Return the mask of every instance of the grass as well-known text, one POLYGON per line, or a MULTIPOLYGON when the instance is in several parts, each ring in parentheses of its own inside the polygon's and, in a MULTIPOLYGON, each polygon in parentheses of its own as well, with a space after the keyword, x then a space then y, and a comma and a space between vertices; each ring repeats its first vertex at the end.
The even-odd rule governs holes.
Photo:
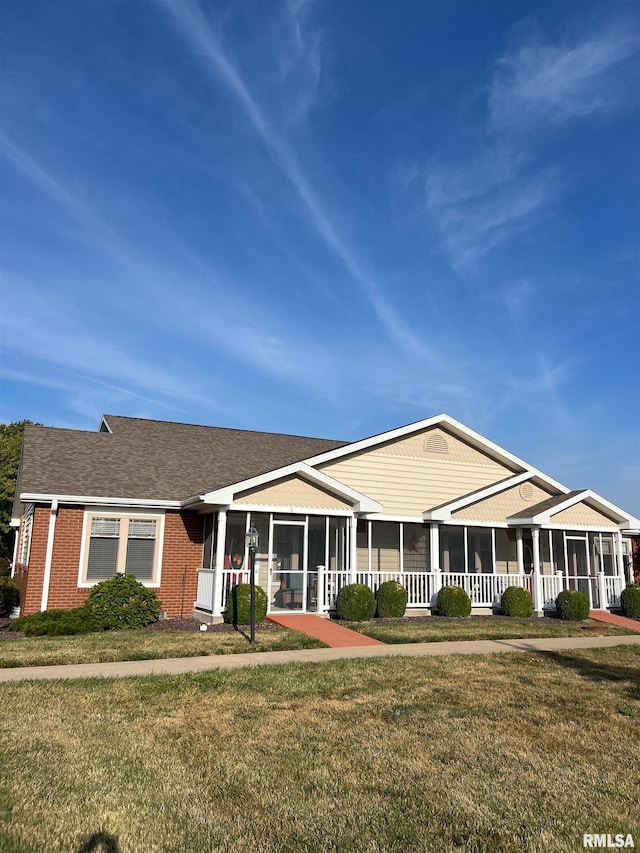
POLYGON ((348 623, 347 627, 389 644, 468 640, 533 638, 540 637, 568 637, 602 635, 629 635, 637 632, 589 620, 577 623, 563 622, 549 617, 526 619, 510 618, 498 619, 490 617, 450 618, 438 618, 431 617, 421 620, 405 620, 363 623, 348 623))
POLYGON ((378 851, 471 851, 491 853, 567 853, 582 850, 583 832, 633 833, 638 844, 640 829, 637 793, 640 788, 640 648, 620 647, 558 653, 410 659, 374 659, 260 668, 182 676, 59 682, 22 682, 2 685, 0 729, 0 852, 5 853, 77 853, 96 849, 122 853, 189 853, 199 850, 272 853, 287 851, 371 853, 378 851))
POLYGON ((85 635, 56 637, 38 637, 15 639, 0 639, 0 668, 26 666, 105 662, 131 660, 143 660, 201 656, 323 647, 325 644, 297 632, 278 627, 256 628, 256 646, 251 646, 245 634, 238 632, 229 633, 207 632, 147 631, 143 630, 115 631, 85 635))

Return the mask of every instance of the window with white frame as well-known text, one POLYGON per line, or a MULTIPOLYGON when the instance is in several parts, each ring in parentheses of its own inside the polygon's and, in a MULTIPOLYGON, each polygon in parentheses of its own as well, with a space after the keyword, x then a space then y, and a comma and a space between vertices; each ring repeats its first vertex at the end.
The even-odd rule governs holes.
POLYGON ((20 535, 20 544, 18 556, 18 563, 26 565, 28 564, 33 525, 34 509, 34 504, 27 504, 24 511, 20 535))
POLYGON ((92 513, 87 517, 84 565, 82 567, 82 581, 88 584, 95 583, 121 573, 132 575, 142 582, 156 585, 159 581, 159 556, 163 517, 133 514, 102 514, 92 513))

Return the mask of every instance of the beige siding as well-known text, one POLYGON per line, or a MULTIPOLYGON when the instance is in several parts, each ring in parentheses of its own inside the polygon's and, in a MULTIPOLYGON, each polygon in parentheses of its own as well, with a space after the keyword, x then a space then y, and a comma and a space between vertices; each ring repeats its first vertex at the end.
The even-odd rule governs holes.
POLYGON ((256 504, 268 506, 284 506, 335 509, 350 509, 351 505, 329 492, 298 477, 290 477, 267 486, 247 491, 236 498, 236 503, 256 504))
POLYGON ((551 523, 566 525, 570 524, 581 525, 596 526, 617 527, 616 523, 608 517, 587 505, 586 503, 580 502, 574 506, 551 516, 551 523))
POLYGON ((322 470, 339 481, 365 494, 382 504, 382 512, 389 514, 419 516, 426 510, 511 476, 513 471, 440 428, 422 431, 417 435, 386 444, 322 466, 322 470), (435 452, 426 446, 431 433, 436 433, 445 438, 448 452, 435 452))
POLYGON ((453 513, 451 518, 482 521, 505 521, 510 516, 523 511, 529 506, 545 500, 551 496, 551 492, 545 490, 527 481, 525 490, 520 487, 526 484, 518 485, 464 508, 453 513))

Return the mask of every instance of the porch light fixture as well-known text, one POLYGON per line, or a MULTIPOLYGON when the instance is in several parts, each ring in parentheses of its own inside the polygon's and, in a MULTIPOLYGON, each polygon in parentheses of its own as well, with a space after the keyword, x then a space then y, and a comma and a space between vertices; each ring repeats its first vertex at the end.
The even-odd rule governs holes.
POLYGON ((245 542, 249 553, 250 575, 250 643, 255 645, 255 561, 256 551, 259 544, 259 535, 257 529, 252 526, 247 531, 245 537, 245 542))

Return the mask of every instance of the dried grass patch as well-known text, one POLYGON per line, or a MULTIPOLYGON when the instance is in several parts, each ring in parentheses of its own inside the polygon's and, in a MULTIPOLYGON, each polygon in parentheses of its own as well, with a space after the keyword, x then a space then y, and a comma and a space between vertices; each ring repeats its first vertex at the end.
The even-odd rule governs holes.
POLYGON ((71 851, 96 832, 116 838, 121 853, 216 851, 486 851, 574 851, 582 848, 582 832, 632 832, 640 839, 637 792, 640 788, 640 719, 619 714, 621 703, 640 710, 640 649, 620 648, 550 654, 340 661, 323 664, 268 667, 183 676, 3 685, 0 754, 4 757, 0 798, 0 850, 71 851))

